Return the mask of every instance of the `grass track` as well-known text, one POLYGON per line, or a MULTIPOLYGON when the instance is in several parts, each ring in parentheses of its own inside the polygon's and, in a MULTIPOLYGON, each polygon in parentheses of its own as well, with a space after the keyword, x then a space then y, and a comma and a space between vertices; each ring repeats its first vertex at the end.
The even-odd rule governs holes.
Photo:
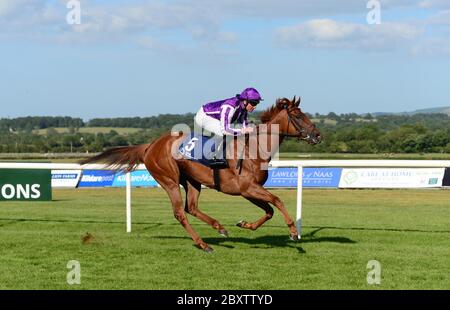
MULTIPOLYGON (((133 233, 125 234, 124 214, 125 189, 80 189, 76 190, 54 190, 54 202, 27 203, 19 202, 0 202, 0 289, 450 289, 450 190, 338 190, 304 189, 304 228, 302 241, 296 244, 288 240, 288 230, 277 210, 273 219, 257 231, 247 231, 234 226, 241 218, 252 222, 262 215, 261 210, 239 197, 230 197, 211 190, 203 191, 200 202, 202 210, 219 220, 229 230, 230 236, 227 240, 201 222, 190 217, 195 229, 216 250, 211 256, 194 247, 193 243, 173 217, 166 194, 160 189, 133 189, 133 233), (380 286, 368 285, 366 281, 368 260, 377 259, 382 265, 382 281, 380 286), (69 286, 66 282, 68 260, 78 260, 81 265, 81 285, 69 286), (81 238, 87 231, 94 236, 93 241, 83 245, 81 238)), ((296 194, 295 190, 275 190, 275 194, 280 196, 294 217, 296 194)))

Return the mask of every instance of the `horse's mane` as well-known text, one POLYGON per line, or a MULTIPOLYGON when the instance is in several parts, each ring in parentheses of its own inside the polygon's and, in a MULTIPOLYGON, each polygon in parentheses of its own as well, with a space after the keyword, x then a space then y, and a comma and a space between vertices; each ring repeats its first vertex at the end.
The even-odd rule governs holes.
POLYGON ((262 113, 261 118, 262 123, 266 123, 270 121, 281 109, 280 107, 281 103, 290 102, 289 99, 285 98, 281 98, 277 99, 275 104, 262 113))

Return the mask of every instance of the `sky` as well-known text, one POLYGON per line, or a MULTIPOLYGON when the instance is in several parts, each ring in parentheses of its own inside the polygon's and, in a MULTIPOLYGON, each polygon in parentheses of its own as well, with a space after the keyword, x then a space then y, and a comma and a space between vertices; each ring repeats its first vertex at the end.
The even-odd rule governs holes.
POLYGON ((265 109, 281 97, 302 96, 302 110, 311 113, 338 113, 399 112, 450 105, 450 0, 220 0, 136 0, 120 1, 80 0, 80 24, 67 23, 78 14, 76 0, 0 0, 0 117, 39 116, 71 116, 86 119, 109 117, 151 116, 166 113, 194 113, 206 102, 232 97, 247 87, 256 87, 265 99, 257 110, 265 109))

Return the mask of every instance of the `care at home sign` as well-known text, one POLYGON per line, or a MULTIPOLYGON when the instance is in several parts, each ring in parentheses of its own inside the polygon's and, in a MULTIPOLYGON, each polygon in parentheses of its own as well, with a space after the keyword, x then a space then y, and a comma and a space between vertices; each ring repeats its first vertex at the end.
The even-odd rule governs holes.
POLYGON ((345 169, 344 167, 339 185, 340 188, 417 188, 440 187, 442 186, 445 168, 367 168, 345 169))

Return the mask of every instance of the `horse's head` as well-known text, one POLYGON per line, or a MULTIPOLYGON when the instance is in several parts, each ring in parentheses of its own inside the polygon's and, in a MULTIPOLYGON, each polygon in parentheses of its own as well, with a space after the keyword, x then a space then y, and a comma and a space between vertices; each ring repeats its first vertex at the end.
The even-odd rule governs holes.
POLYGON ((311 121, 306 114, 302 112, 299 106, 301 99, 294 97, 292 101, 286 98, 278 99, 275 105, 261 116, 264 123, 269 122, 279 124, 281 135, 288 137, 296 137, 302 140, 304 140, 311 144, 315 144, 320 143, 322 139, 320 131, 317 128, 311 121))

